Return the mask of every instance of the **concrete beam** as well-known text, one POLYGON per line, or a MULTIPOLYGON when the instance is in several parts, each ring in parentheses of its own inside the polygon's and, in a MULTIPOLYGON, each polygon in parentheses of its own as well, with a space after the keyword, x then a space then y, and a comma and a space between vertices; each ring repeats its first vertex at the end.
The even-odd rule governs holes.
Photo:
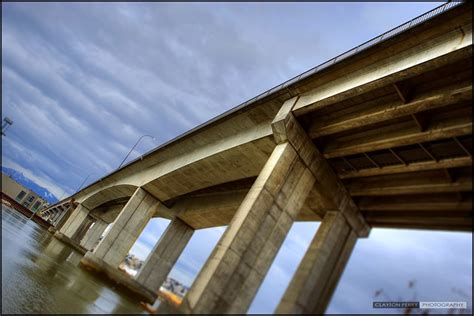
POLYGON ((395 213, 394 216, 388 216, 385 214, 381 216, 367 214, 366 217, 373 227, 381 227, 405 229, 408 228, 418 229, 439 230, 465 231, 472 232, 473 226, 472 217, 466 216, 455 217, 451 215, 449 216, 438 216, 434 215, 429 217, 423 216, 397 216, 395 213))
POLYGON ((362 67, 355 71, 348 73, 334 80, 327 82, 308 92, 301 96, 294 108, 298 115, 312 111, 355 95, 409 78, 433 68, 433 67, 446 65, 456 59, 459 54, 453 54, 453 52, 460 51, 464 48, 469 51, 468 57, 472 52, 472 23, 461 27, 459 25, 454 29, 446 33, 422 42, 418 42, 410 48, 396 54, 392 54, 384 59, 377 59, 371 64, 366 67, 362 67), (365 89, 356 90, 355 88, 363 85, 365 89), (439 59, 436 63, 429 64, 429 61, 439 59), (399 75, 393 76, 398 73, 399 75))
POLYGON ((184 197, 179 199, 170 209, 175 212, 176 216, 188 225, 195 229, 228 225, 232 219, 236 211, 242 202, 250 187, 246 189, 225 192, 217 192, 213 194, 184 197))
POLYGON ((324 136, 352 129, 393 119, 404 116, 408 116, 419 112, 433 109, 465 101, 472 100, 472 81, 467 85, 458 85, 449 89, 443 89, 446 91, 436 92, 432 92, 424 95, 416 96, 410 103, 401 103, 398 101, 388 104, 382 108, 377 108, 371 113, 365 113, 362 115, 357 112, 353 115, 344 117, 339 119, 335 118, 331 123, 325 124, 316 120, 309 128, 308 135, 312 138, 324 136))
POLYGON ((159 241, 158 241, 146 260, 142 268, 137 275, 136 280, 153 292, 157 293, 171 270, 194 233, 194 229, 175 217, 168 226, 159 241))
POLYGON ((275 312, 279 314, 323 314, 334 290, 348 260, 356 241, 356 236, 340 212, 327 212, 310 245, 275 312))
POLYGON ((457 120, 463 122, 442 122, 423 132, 413 132, 402 129, 397 130, 399 131, 384 134, 381 130, 379 134, 369 136, 343 143, 336 142, 328 145, 324 152, 324 157, 328 158, 332 158, 368 152, 402 146, 448 138, 472 134, 472 118, 466 117, 457 120))
POLYGON ((273 152, 261 171, 211 255, 197 277, 188 293, 180 306, 180 312, 189 313, 242 313, 246 312, 251 302, 294 220, 298 214, 314 182, 314 178, 312 174, 304 165, 291 144, 285 143, 276 146, 273 152))
POLYGON ((414 172, 421 171, 441 169, 463 167, 467 167, 472 166, 472 157, 460 157, 458 158, 453 158, 445 159, 437 161, 418 162, 410 163, 406 165, 401 165, 385 166, 378 168, 363 169, 359 170, 351 171, 346 171, 338 173, 339 178, 343 179, 365 177, 393 174, 414 172))
POLYGON ((424 183, 408 185, 404 184, 388 186, 370 186, 368 185, 364 187, 350 187, 349 189, 351 196, 378 196, 399 195, 414 194, 435 193, 458 192, 465 192, 472 191, 472 179, 461 179, 461 180, 449 183, 424 183))
POLYGON ((461 200, 460 200, 452 194, 437 194, 421 195, 420 194, 399 196, 395 195, 389 196, 381 196, 361 197, 358 203, 359 207, 362 212, 366 211, 370 211, 374 214, 377 212, 393 212, 393 216, 399 213, 414 211, 421 212, 448 211, 454 213, 459 212, 463 212, 472 210, 472 197, 465 197, 461 200))

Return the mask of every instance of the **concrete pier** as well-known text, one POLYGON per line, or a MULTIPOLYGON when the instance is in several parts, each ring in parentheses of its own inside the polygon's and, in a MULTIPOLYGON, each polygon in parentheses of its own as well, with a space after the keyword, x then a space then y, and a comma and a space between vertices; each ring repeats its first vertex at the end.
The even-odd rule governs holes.
POLYGON ((93 226, 89 229, 82 240, 81 239, 80 245, 89 250, 92 250, 96 244, 97 243, 98 243, 100 237, 103 233, 107 227, 108 225, 107 223, 99 219, 96 219, 93 226))
POLYGON ((159 202, 158 200, 141 188, 138 188, 126 204, 113 224, 113 226, 105 237, 93 251, 93 256, 102 260, 110 266, 117 268, 124 259, 142 231, 155 212, 159 202))
POLYGON ((327 304, 330 299, 339 278, 342 273, 346 263, 355 244, 356 236, 340 212, 328 212, 325 216, 321 225, 318 230, 288 287, 275 312, 279 314, 319 314, 324 313, 327 304))
POLYGON ((81 204, 79 204, 72 212, 70 216, 64 224, 59 231, 66 236, 72 239, 72 238, 77 232, 84 223, 87 219, 87 218, 89 211, 86 207, 81 204))
POLYGON ((114 222, 112 227, 108 233, 92 251, 87 252, 85 256, 80 260, 80 265, 84 268, 105 277, 110 281, 121 286, 119 287, 134 296, 149 303, 153 303, 156 298, 156 293, 148 289, 138 281, 118 269, 119 265, 124 259, 140 234, 159 206, 159 201, 144 190, 139 187, 126 204, 114 222))
POLYGON ((194 230, 186 224, 177 218, 176 217, 169 225, 158 242, 156 244, 146 260, 136 279, 139 282, 154 292, 157 292, 171 270, 194 233, 194 230))
POLYGON ((280 247, 314 182, 314 177, 304 165, 293 148, 288 142, 276 146, 272 154, 233 218, 231 222, 184 299, 180 307, 180 312, 191 313, 245 313, 280 247))

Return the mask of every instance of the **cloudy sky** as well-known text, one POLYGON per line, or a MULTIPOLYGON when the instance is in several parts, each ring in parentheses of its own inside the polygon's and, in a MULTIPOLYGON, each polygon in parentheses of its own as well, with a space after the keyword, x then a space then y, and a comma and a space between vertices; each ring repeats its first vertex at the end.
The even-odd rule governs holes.
MULTIPOLYGON (((440 4, 439 3, 235 3, 231 4, 167 3, 74 4, 58 3, 2 3, 2 113, 14 120, 14 124, 2 139, 2 165, 17 170, 58 197, 72 194, 89 174, 87 184, 113 171, 141 135, 149 134, 157 139, 144 138, 131 155, 129 161, 205 121, 304 71, 440 4)), ((406 290, 409 280, 415 279, 418 298, 426 300, 463 299, 462 294, 472 298, 472 234, 374 229, 369 239, 359 241, 329 308, 330 312, 371 312, 370 304, 376 290, 383 288, 390 298, 406 298, 414 292, 406 290)), ((316 223, 297 223, 293 227, 251 308, 250 312, 272 312, 317 228, 316 223)), ((171 275, 189 285, 225 228, 197 231, 171 275)), ((156 218, 147 227, 132 251, 144 259, 168 222, 156 218)))

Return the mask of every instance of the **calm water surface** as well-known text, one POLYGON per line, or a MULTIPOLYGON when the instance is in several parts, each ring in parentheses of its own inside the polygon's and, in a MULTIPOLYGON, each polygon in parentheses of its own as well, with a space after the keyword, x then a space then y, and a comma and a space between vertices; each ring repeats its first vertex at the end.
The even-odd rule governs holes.
POLYGON ((56 239, 46 230, 17 212, 2 205, 2 313, 106 313, 147 314, 138 303, 117 292, 109 285, 80 268, 78 264, 83 256, 56 239))

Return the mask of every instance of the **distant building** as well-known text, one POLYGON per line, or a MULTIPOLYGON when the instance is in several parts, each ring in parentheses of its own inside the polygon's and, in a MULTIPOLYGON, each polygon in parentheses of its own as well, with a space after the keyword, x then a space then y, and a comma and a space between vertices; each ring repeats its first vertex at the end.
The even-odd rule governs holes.
POLYGON ((49 205, 47 201, 31 190, 25 187, 17 182, 8 175, 2 172, 2 194, 4 194, 24 207, 32 212, 35 212, 49 205))
POLYGON ((178 297, 183 298, 186 294, 189 288, 178 281, 172 278, 168 277, 165 281, 161 286, 162 290, 166 290, 178 296, 178 297))

